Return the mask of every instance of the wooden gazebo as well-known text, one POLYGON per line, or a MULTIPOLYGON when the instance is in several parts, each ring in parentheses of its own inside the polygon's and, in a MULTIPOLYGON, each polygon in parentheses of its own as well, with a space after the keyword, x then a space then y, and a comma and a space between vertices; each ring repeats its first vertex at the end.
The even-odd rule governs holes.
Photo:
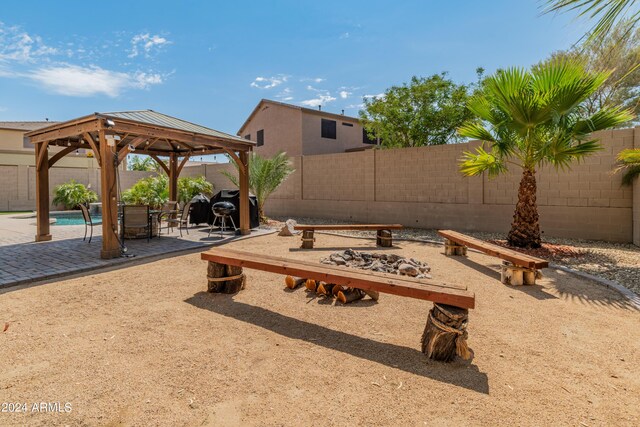
POLYGON ((239 165, 240 203, 239 209, 241 234, 250 233, 249 208, 248 153, 253 149, 254 142, 185 121, 150 110, 125 112, 97 113, 32 131, 26 134, 35 145, 36 171, 37 241, 51 240, 49 220, 49 170, 60 158, 79 149, 91 149, 100 167, 103 223, 101 258, 110 258, 121 256, 117 233, 117 201, 116 170, 118 165, 131 152, 148 155, 156 161, 169 176, 169 200, 177 200, 178 192, 177 179, 190 156, 226 153, 239 165), (65 147, 49 158, 48 149, 51 146, 65 147), (168 157, 168 165, 159 158, 168 157))

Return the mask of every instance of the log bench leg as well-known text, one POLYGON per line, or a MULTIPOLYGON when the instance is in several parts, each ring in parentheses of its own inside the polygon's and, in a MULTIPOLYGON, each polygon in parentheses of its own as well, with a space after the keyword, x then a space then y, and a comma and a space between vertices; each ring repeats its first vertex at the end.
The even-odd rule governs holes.
POLYGON ((301 241, 302 239, 302 243, 301 248, 306 249, 311 249, 313 248, 313 244, 315 240, 314 235, 314 230, 303 230, 302 236, 301 241))
POLYGON ((450 256, 458 255, 462 256, 466 256, 467 254, 467 247, 463 245, 461 245, 448 239, 445 239, 445 255, 450 256))
POLYGON ((526 285, 535 285, 535 280, 541 276, 539 272, 535 269, 516 266, 507 261, 503 261, 501 269, 501 279, 502 283, 515 286, 526 285))
POLYGON ((461 308, 444 304, 434 303, 434 307, 430 310, 428 320, 422 336, 422 352, 429 358, 434 360, 448 362, 453 360, 457 355, 466 360, 472 358, 472 353, 469 349, 466 342, 467 338, 468 309, 461 308))
POLYGON ((221 293, 234 294, 245 288, 245 276, 241 267, 232 266, 209 261, 207 274, 208 282, 207 291, 211 293, 221 293))
POLYGON ((378 230, 377 233, 376 241, 376 245, 382 247, 392 247, 392 232, 389 230, 378 230))

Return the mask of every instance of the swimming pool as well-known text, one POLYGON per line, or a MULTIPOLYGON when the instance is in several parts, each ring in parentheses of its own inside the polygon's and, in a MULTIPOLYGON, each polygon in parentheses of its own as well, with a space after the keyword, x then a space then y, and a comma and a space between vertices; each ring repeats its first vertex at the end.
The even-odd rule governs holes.
MULTIPOLYGON (((50 214, 50 218, 57 220, 53 225, 61 226, 74 225, 84 225, 84 220, 81 212, 59 212, 50 214)), ((92 215, 92 220, 94 224, 100 223, 102 219, 100 215, 92 215)))

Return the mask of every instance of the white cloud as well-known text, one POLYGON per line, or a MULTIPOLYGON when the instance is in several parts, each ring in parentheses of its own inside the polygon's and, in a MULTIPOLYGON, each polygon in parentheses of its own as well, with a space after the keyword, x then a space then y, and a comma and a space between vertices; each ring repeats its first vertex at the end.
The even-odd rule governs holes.
POLYGON ((312 107, 316 107, 320 105, 325 105, 325 104, 336 100, 336 98, 327 93, 328 94, 321 94, 316 98, 311 99, 302 101, 300 103, 305 106, 312 107))
POLYGON ((270 89, 278 86, 288 81, 289 76, 280 74, 272 77, 264 77, 260 76, 255 78, 253 82, 249 86, 262 89, 270 89))
POLYGON ((311 82, 320 83, 326 81, 326 80, 327 79, 318 77, 314 78, 304 77, 299 79, 300 82, 311 82))
POLYGON ((290 101, 294 99, 292 95, 292 91, 291 88, 287 87, 280 92, 275 97, 283 101, 290 101))
POLYGON ((158 35, 151 35, 148 33, 133 35, 131 42, 131 50, 128 56, 130 58, 137 57, 140 53, 144 52, 145 56, 149 57, 154 50, 158 50, 167 45, 171 44, 171 42, 165 38, 158 35))
POLYGON ((46 45, 38 35, 31 35, 21 30, 20 27, 14 26, 9 27, 0 21, 0 61, 14 61, 22 63, 34 62, 37 58, 57 54, 57 49, 46 45))
POLYGON ((339 94, 341 99, 345 99, 349 97, 352 93, 345 90, 343 90, 339 92, 339 94))
POLYGON ((342 39, 346 39, 350 37, 350 33, 348 32, 344 32, 346 33, 342 33, 339 38, 342 39))
POLYGON ((95 66, 87 67, 65 64, 64 65, 41 68, 26 74, 27 77, 38 83, 46 89, 59 94, 70 96, 84 97, 102 94, 112 97, 116 97, 123 91, 130 88, 144 89, 163 82, 163 77, 159 74, 152 74, 141 72, 127 73, 108 70, 95 66))

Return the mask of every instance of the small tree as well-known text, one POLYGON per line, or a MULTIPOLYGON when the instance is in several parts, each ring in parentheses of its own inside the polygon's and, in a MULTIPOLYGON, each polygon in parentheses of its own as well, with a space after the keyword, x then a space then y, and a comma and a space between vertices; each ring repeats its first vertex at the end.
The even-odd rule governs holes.
POLYGON ((180 202, 185 203, 189 201, 198 194, 202 194, 209 197, 212 195, 214 188, 213 184, 207 181, 203 175, 199 177, 186 177, 178 179, 178 197, 180 202))
POLYGON ((136 171, 158 171, 160 167, 156 161, 152 158, 147 156, 131 155, 128 158, 127 167, 129 170, 136 171))
MULTIPOLYGON (((265 158, 255 153, 251 153, 248 160, 249 168, 249 188, 256 197, 258 205, 258 210, 261 221, 265 222, 266 218, 264 214, 264 204, 270 195, 295 171, 292 167, 288 157, 285 152, 279 152, 271 158, 265 158)), ((220 172, 227 177, 235 186, 239 187, 239 181, 237 176, 225 171, 220 172)), ((238 166, 235 162, 231 162, 235 167, 238 171, 238 166)))
MULTIPOLYGON (((364 108, 360 113, 361 122, 370 138, 380 138, 382 147, 413 147, 444 144, 459 141, 455 130, 473 116, 465 106, 472 87, 458 84, 446 78, 446 72, 425 78, 413 77, 409 83, 387 89, 384 96, 364 99, 364 108)), ((479 68, 477 76, 481 77, 483 70, 479 68)))
POLYGON ((98 197, 96 193, 89 189, 84 185, 73 180, 70 180, 69 182, 56 186, 54 190, 54 196, 53 203, 63 205, 67 209, 73 209, 77 207, 81 204, 86 204, 97 201, 98 197))
POLYGON ((168 182, 167 176, 163 174, 159 174, 155 176, 144 178, 135 183, 131 188, 123 192, 122 199, 126 204, 143 205, 148 205, 153 208, 158 209, 162 207, 169 199, 168 182))
POLYGON ((489 148, 479 147, 475 153, 465 152, 461 161, 460 170, 465 175, 477 175, 487 171, 490 177, 506 172, 510 164, 522 168, 522 176, 518 193, 518 199, 508 240, 511 245, 522 247, 541 247, 541 241, 536 196, 536 168, 548 163, 558 168, 568 167, 572 161, 581 159, 601 149, 596 139, 591 136, 592 132, 614 127, 631 119, 632 113, 613 107, 605 107, 587 116, 582 105, 609 77, 609 72, 587 72, 582 64, 571 61, 553 61, 534 68, 531 72, 516 68, 499 71, 485 81, 483 91, 469 100, 468 107, 481 121, 469 121, 459 129, 460 135, 485 141, 489 144, 489 148))

